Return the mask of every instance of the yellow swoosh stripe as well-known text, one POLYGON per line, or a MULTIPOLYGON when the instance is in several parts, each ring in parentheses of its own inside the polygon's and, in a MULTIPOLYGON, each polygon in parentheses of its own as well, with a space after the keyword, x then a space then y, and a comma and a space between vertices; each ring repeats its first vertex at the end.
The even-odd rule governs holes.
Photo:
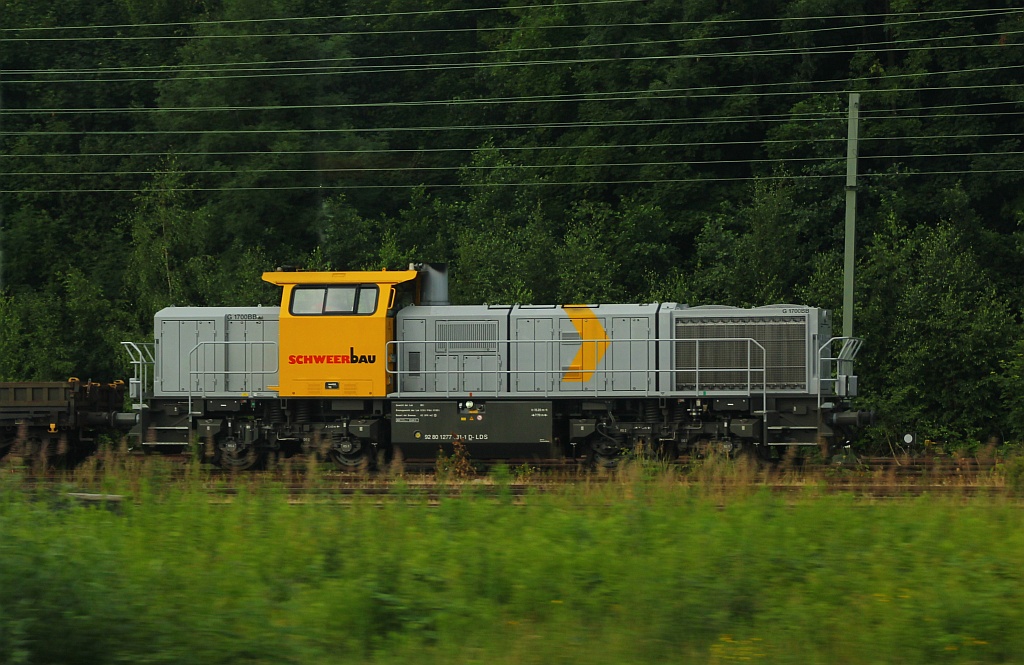
POLYGON ((590 308, 583 306, 564 306, 563 309, 583 341, 569 368, 562 377, 562 382, 577 382, 584 383, 591 380, 595 371, 600 364, 607 350, 609 343, 607 334, 601 322, 590 308))

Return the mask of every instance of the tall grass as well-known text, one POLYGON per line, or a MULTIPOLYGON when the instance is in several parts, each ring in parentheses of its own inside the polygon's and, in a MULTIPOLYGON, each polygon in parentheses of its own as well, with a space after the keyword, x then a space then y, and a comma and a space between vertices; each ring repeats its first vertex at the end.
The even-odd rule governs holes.
MULTIPOLYGON (((583 482, 556 492, 518 496, 466 488, 461 496, 434 501, 401 492, 392 500, 367 497, 343 504, 325 500, 320 488, 315 499, 297 504, 272 485, 253 484, 228 497, 210 491, 212 480, 200 474, 168 484, 157 466, 109 481, 105 489, 131 498, 118 504, 80 505, 55 489, 35 490, 7 472, 0 481, 0 663, 728 663, 959 663, 1016 662, 1024 651, 1024 512, 1008 498, 922 498, 892 504, 813 492, 780 498, 763 490, 730 490, 638 466, 608 482, 583 482)), ((725 475, 758 471, 725 469, 725 475)))

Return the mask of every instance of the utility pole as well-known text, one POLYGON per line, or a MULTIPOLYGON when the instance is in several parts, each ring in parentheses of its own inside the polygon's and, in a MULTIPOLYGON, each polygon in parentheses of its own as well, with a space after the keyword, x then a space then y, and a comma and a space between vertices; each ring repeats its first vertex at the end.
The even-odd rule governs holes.
POLYGON ((850 93, 849 104, 847 158, 845 225, 844 286, 843 309, 843 337, 853 337, 855 245, 856 213, 857 172, 860 93, 850 93))
MULTIPOLYGON (((5 221, 3 201, 3 196, 0 194, 0 295, 3 294, 5 285, 4 278, 4 249, 5 221)), ((0 148, 3 148, 3 103, 2 76, 3 70, 0 66, 0 148)))

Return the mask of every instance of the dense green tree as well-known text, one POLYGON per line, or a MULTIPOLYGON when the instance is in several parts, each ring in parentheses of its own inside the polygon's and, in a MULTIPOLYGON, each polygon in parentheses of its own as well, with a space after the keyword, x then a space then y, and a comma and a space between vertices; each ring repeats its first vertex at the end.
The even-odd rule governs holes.
POLYGON ((859 329, 867 341, 864 352, 865 390, 889 427, 918 426, 924 435, 943 440, 970 438, 997 431, 1002 420, 997 377, 999 361, 1007 357, 1017 327, 1013 324, 1008 302, 997 291, 967 236, 949 220, 932 227, 909 228, 894 215, 890 215, 883 230, 875 235, 865 252, 869 258, 862 267, 860 289, 864 295, 857 313, 859 329))
POLYGON ((749 203, 739 206, 725 204, 723 212, 710 215, 696 241, 695 258, 688 290, 679 296, 696 304, 712 303, 751 306, 792 301, 798 284, 806 279, 813 260, 813 246, 808 230, 816 221, 809 217, 806 210, 795 204, 794 187, 783 181, 759 181, 752 186, 749 203))
POLYGON ((327 193, 336 185, 365 183, 364 162, 358 150, 371 145, 350 131, 345 78, 332 69, 343 65, 349 55, 345 37, 329 33, 344 28, 329 21, 265 21, 277 17, 315 16, 330 13, 331 4, 314 0, 276 0, 268 2, 245 0, 222 0, 206 17, 220 22, 197 25, 197 36, 182 46, 177 56, 182 69, 159 86, 162 111, 157 117, 159 127, 176 136, 170 148, 184 169, 194 174, 195 188, 207 191, 205 205, 216 220, 216 241, 221 247, 239 252, 258 246, 280 261, 295 261, 318 241, 317 232, 327 193))
POLYGON ((675 301, 748 305, 793 301, 835 308, 841 303, 847 93, 861 92, 857 333, 867 337, 859 369, 865 402, 877 406, 887 427, 912 424, 948 440, 983 434, 1002 420, 1007 435, 1021 438, 1018 370, 1024 306, 1023 157, 1020 153, 1024 15, 1012 1, 806 0, 522 4, 479 0, 333 2, 329 0, 73 0, 59 4, 0 0, 0 378, 61 378, 72 371, 97 376, 120 372, 118 339, 148 335, 153 311, 168 304, 271 304, 278 294, 258 277, 279 264, 331 269, 400 268, 412 260, 449 262, 455 302, 675 301))
POLYGON ((131 298, 142 318, 141 323, 159 309, 172 305, 206 305, 215 300, 210 283, 215 267, 212 222, 212 215, 204 208, 195 209, 194 197, 182 186, 182 174, 169 170, 159 178, 150 189, 138 198, 136 207, 125 221, 131 240, 131 253, 128 259, 128 268, 131 278, 125 282, 131 298))

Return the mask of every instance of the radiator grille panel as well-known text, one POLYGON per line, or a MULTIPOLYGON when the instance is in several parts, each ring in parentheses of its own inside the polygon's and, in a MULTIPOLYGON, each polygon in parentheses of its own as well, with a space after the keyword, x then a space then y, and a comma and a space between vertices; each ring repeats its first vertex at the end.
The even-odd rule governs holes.
POLYGON ((465 351, 482 352, 495 352, 497 348, 497 339, 498 325, 496 321, 473 322, 449 322, 437 321, 436 326, 437 353, 445 353, 465 351))
POLYGON ((729 318, 708 318, 697 319, 677 319, 675 323, 675 349, 676 390, 693 390, 697 388, 713 390, 747 390, 748 384, 755 389, 762 384, 762 366, 766 369, 764 379, 769 389, 792 389, 807 390, 807 355, 806 351, 807 323, 805 317, 729 318), (764 353, 757 345, 742 341, 731 340, 752 338, 764 347, 764 353), (723 337, 728 341, 713 341, 723 337))

